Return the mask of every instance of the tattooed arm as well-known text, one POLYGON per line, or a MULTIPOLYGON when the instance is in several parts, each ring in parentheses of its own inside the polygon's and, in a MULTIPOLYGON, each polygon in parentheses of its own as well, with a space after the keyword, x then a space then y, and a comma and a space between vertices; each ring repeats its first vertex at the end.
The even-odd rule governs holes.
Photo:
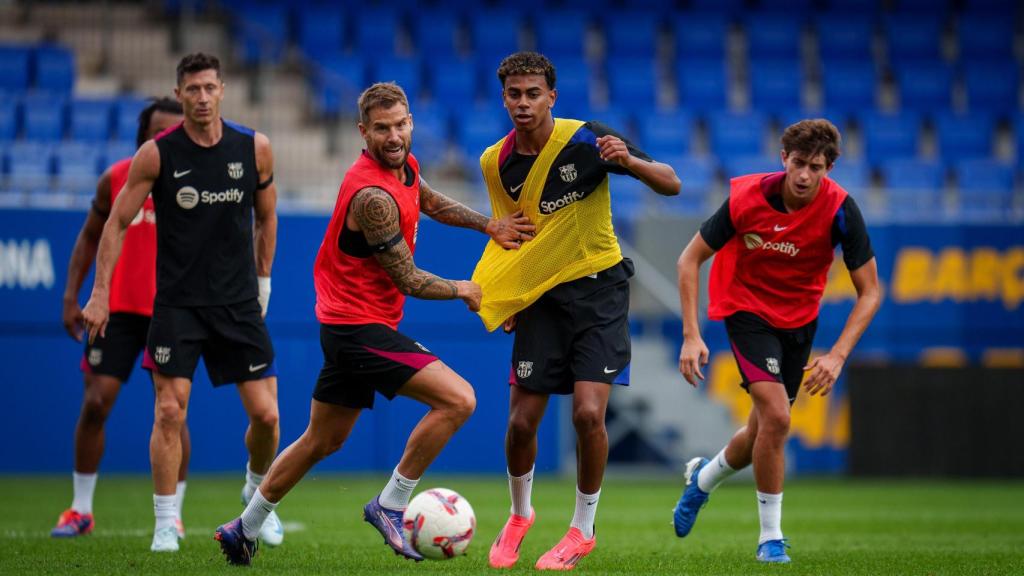
POLYGON ((448 225, 473 229, 487 234, 505 249, 518 249, 522 243, 533 238, 535 227, 521 210, 500 219, 489 218, 454 200, 432 189, 421 176, 420 181, 420 210, 435 220, 448 225))
POLYGON ((358 191, 351 202, 346 224, 351 230, 363 232, 367 242, 373 249, 376 260, 382 266, 401 293, 423 299, 440 300, 462 298, 473 312, 479 309, 481 294, 479 286, 470 281, 455 281, 442 278, 416 267, 412 253, 401 232, 399 209, 393 198, 381 188, 370 187, 358 191))

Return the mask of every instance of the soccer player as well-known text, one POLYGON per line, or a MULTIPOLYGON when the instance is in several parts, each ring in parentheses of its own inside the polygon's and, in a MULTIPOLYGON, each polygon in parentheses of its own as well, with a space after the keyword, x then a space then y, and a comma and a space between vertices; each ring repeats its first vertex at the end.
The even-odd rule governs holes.
MULTIPOLYGON (((85 346, 81 366, 84 376, 84 396, 75 434, 75 461, 73 475, 73 501, 71 507, 63 512, 51 533, 52 537, 73 537, 90 533, 94 529, 93 496, 105 440, 105 422, 146 341, 156 288, 156 227, 152 199, 147 199, 126 230, 124 254, 113 271, 110 293, 111 318, 106 335, 85 346)), ((131 157, 116 162, 100 176, 91 208, 72 249, 63 301, 63 323, 68 334, 78 342, 83 342, 82 313, 78 303, 79 290, 96 255, 98 241, 114 201, 126 182, 131 157)), ((182 120, 182 107, 177 101, 167 98, 153 100, 141 113, 138 120, 137 147, 182 120)), ((181 510, 185 491, 190 445, 187 424, 181 428, 182 457, 176 490, 176 527, 179 538, 184 538, 181 510)))
MULTIPOLYGON (((213 385, 235 382, 250 421, 245 438, 249 456, 243 500, 249 499, 276 454, 279 434, 276 380, 272 345, 263 319, 269 301, 271 268, 276 242, 276 191, 273 181, 273 155, 267 136, 220 118, 220 104, 225 93, 218 58, 202 53, 186 55, 178 64, 175 93, 184 110, 184 121, 143 144, 132 161, 126 186, 116 200, 101 237, 92 296, 82 314, 91 342, 105 334, 108 323, 111 271, 119 256, 126 229, 151 191, 158 224, 157 233, 157 288, 144 359, 153 376, 156 394, 155 417, 150 446, 156 521, 151 551, 177 551, 179 546, 174 525, 175 477, 182 458, 180 432, 184 422, 195 368, 202 355, 213 385)), ((280 543, 283 534, 279 520, 273 515, 262 533, 268 544, 280 543)))
POLYGON ((790 408, 797 396, 802 379, 808 394, 828 395, 850 353, 869 324, 881 302, 876 263, 865 225, 856 203, 838 183, 826 177, 840 154, 841 137, 837 128, 825 119, 801 121, 788 127, 781 138, 783 172, 747 175, 732 179, 730 195, 716 213, 704 223, 679 258, 677 266, 685 335, 679 358, 680 373, 695 387, 710 354, 700 334, 697 318, 698 275, 701 264, 717 252, 711 271, 709 318, 723 321, 746 389, 754 403, 746 425, 738 430, 727 446, 711 460, 696 457, 688 462, 685 473, 686 485, 673 513, 676 536, 686 537, 713 489, 736 471, 753 463, 761 528, 756 557, 761 562, 790 562, 780 524, 784 473, 784 446, 790 425, 790 408), (842 245, 843 258, 858 295, 842 332, 830 351, 808 363, 822 296, 836 245, 842 245))
POLYGON ((535 239, 516 253, 489 242, 474 274, 484 293, 480 314, 489 331, 504 323, 505 331, 515 331, 510 376, 510 410, 505 444, 512 506, 510 517, 490 549, 489 562, 492 567, 509 567, 516 563, 521 542, 536 518, 530 502, 539 426, 551 394, 573 394, 572 417, 577 436, 578 465, 575 513, 566 536, 536 562, 537 569, 571 569, 595 547, 594 520, 609 448, 604 418, 613 383, 627 384, 630 347, 628 319, 629 279, 633 274, 632 261, 623 258, 612 226, 608 173, 625 174, 637 178, 661 195, 678 195, 680 182, 671 166, 654 161, 606 125, 552 117, 557 96, 555 68, 545 56, 524 51, 507 57, 497 70, 504 103, 515 129, 482 154, 481 165, 495 216, 523 211, 537 227, 535 239))
POLYGON ((476 402, 473 387, 420 344, 397 331, 406 295, 429 300, 462 299, 472 311, 478 310, 482 292, 475 282, 446 280, 416 267, 413 259, 420 211, 443 223, 483 231, 507 250, 529 240, 534 228, 519 212, 499 219, 489 219, 433 190, 420 176, 419 164, 411 151, 413 123, 404 91, 395 83, 377 83, 366 89, 358 99, 360 133, 367 147, 345 174, 331 220, 315 261, 314 276, 324 362, 312 398, 308 428, 278 457, 241 517, 219 527, 215 535, 230 564, 250 565, 257 548, 256 533, 264 518, 316 463, 339 449, 348 437, 362 409, 373 409, 375 391, 390 400, 398 394, 425 403, 430 409, 409 436, 404 453, 383 491, 364 506, 364 519, 375 527, 395 553, 419 562, 423 557, 403 538, 402 515, 421 476, 455 432, 472 415, 476 402))

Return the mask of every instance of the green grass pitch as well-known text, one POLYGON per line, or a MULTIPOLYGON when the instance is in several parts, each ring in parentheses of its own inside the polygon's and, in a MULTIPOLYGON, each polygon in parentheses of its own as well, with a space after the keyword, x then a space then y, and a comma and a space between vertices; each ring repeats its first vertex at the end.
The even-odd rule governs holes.
MULTIPOLYGON (((671 478, 615 478, 606 481, 597 515, 598 548, 575 569, 584 574, 754 575, 759 574, 965 575, 1024 574, 1024 482, 796 480, 787 484, 782 525, 791 545, 791 566, 761 566, 753 559, 759 527, 752 484, 727 483, 714 494, 690 537, 677 540, 669 522, 681 486, 671 478)), ((312 474, 287 497, 279 510, 288 530, 283 547, 260 550, 252 569, 227 567, 212 537, 214 527, 240 514, 238 478, 196 475, 190 478, 184 514, 188 535, 179 554, 153 554, 148 551, 152 526, 151 487, 147 476, 101 475, 96 496, 97 529, 92 535, 74 540, 51 540, 48 533, 59 513, 70 501, 70 474, 63 476, 0 476, 0 574, 274 574, 496 574, 487 565, 487 550, 508 512, 507 488, 503 477, 451 477, 428 474, 420 488, 443 486, 457 490, 470 500, 477 514, 478 530, 467 555, 450 561, 414 563, 397 558, 361 518, 361 506, 383 486, 386 476, 312 474)), ((510 573, 530 573, 537 558, 560 538, 570 522, 574 500, 572 481, 540 476, 533 497, 538 520, 523 544, 520 562, 510 573)))

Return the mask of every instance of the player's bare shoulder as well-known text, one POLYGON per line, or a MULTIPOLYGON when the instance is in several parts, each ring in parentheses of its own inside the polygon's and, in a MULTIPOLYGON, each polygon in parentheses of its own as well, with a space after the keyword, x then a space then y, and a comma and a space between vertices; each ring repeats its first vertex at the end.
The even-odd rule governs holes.
POLYGON ((159 177, 161 165, 160 154, 159 149, 155 140, 152 139, 145 142, 138 150, 133 158, 129 172, 129 180, 135 180, 140 178, 150 180, 155 180, 159 177))

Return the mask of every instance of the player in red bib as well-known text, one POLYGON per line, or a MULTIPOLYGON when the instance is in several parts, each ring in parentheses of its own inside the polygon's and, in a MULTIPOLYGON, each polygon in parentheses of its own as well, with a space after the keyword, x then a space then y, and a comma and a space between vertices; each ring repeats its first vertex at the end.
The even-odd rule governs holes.
MULTIPOLYGON (((110 298, 111 319, 105 335, 86 345, 81 362, 85 385, 82 407, 75 433, 74 495, 71 507, 63 512, 51 533, 52 537, 73 537, 90 533, 94 527, 92 506, 99 465, 104 449, 106 419, 146 342, 156 288, 156 227, 153 203, 151 197, 144 204, 126 231, 123 253, 112 275, 110 298)), ((82 312, 78 302, 78 294, 96 254, 100 236, 114 201, 126 182, 132 157, 117 161, 100 176, 91 209, 75 243, 69 263, 63 302, 63 324, 69 335, 80 343, 83 339, 82 312)), ((139 115, 137 146, 182 120, 182 106, 174 100, 163 98, 150 103, 139 115)), ((188 428, 182 427, 181 438, 184 455, 179 469, 176 496, 178 537, 184 537, 181 513, 190 448, 188 428)))
POLYGON ((754 403, 747 423, 713 459, 695 458, 688 462, 685 474, 686 486, 674 511, 674 527, 678 537, 686 537, 712 490, 738 470, 753 463, 761 527, 756 557, 761 562, 790 562, 781 528, 781 509, 784 475, 784 446, 789 429, 790 409, 802 382, 809 394, 828 395, 849 355, 882 302, 876 264, 861 213, 851 196, 827 176, 840 152, 841 137, 835 126, 826 120, 804 120, 788 127, 781 138, 784 172, 743 176, 731 180, 730 196, 716 214, 706 221, 678 259, 678 274, 685 336, 679 359, 679 371, 692 386, 704 378, 701 368, 708 362, 709 350, 701 338, 697 317, 698 274, 701 264, 717 252, 711 271, 709 318, 724 321, 743 382, 754 403), (858 295, 840 336, 828 352, 808 363, 821 300, 836 245, 842 245, 843 257, 858 295))
POLYGON ((431 189, 421 177, 415 157, 410 154, 413 124, 405 92, 394 83, 377 83, 359 96, 360 131, 367 148, 345 174, 332 217, 313 268, 324 363, 314 390, 307 430, 276 459, 240 518, 218 527, 215 535, 230 563, 248 565, 256 551, 256 536, 265 518, 316 463, 339 449, 350 434, 362 409, 372 409, 376 391, 390 400, 399 394, 423 403, 431 408, 411 433, 403 455, 385 488, 364 507, 364 519, 378 530, 395 553, 417 561, 423 558, 403 537, 402 515, 422 474, 476 407, 473 387, 419 343, 397 331, 406 295, 433 300, 462 299, 473 312, 479 309, 481 293, 477 283, 444 279, 416 267, 413 259, 420 211, 442 223, 483 231, 508 250, 531 238, 535 227, 518 212, 499 220, 489 219, 431 189))

